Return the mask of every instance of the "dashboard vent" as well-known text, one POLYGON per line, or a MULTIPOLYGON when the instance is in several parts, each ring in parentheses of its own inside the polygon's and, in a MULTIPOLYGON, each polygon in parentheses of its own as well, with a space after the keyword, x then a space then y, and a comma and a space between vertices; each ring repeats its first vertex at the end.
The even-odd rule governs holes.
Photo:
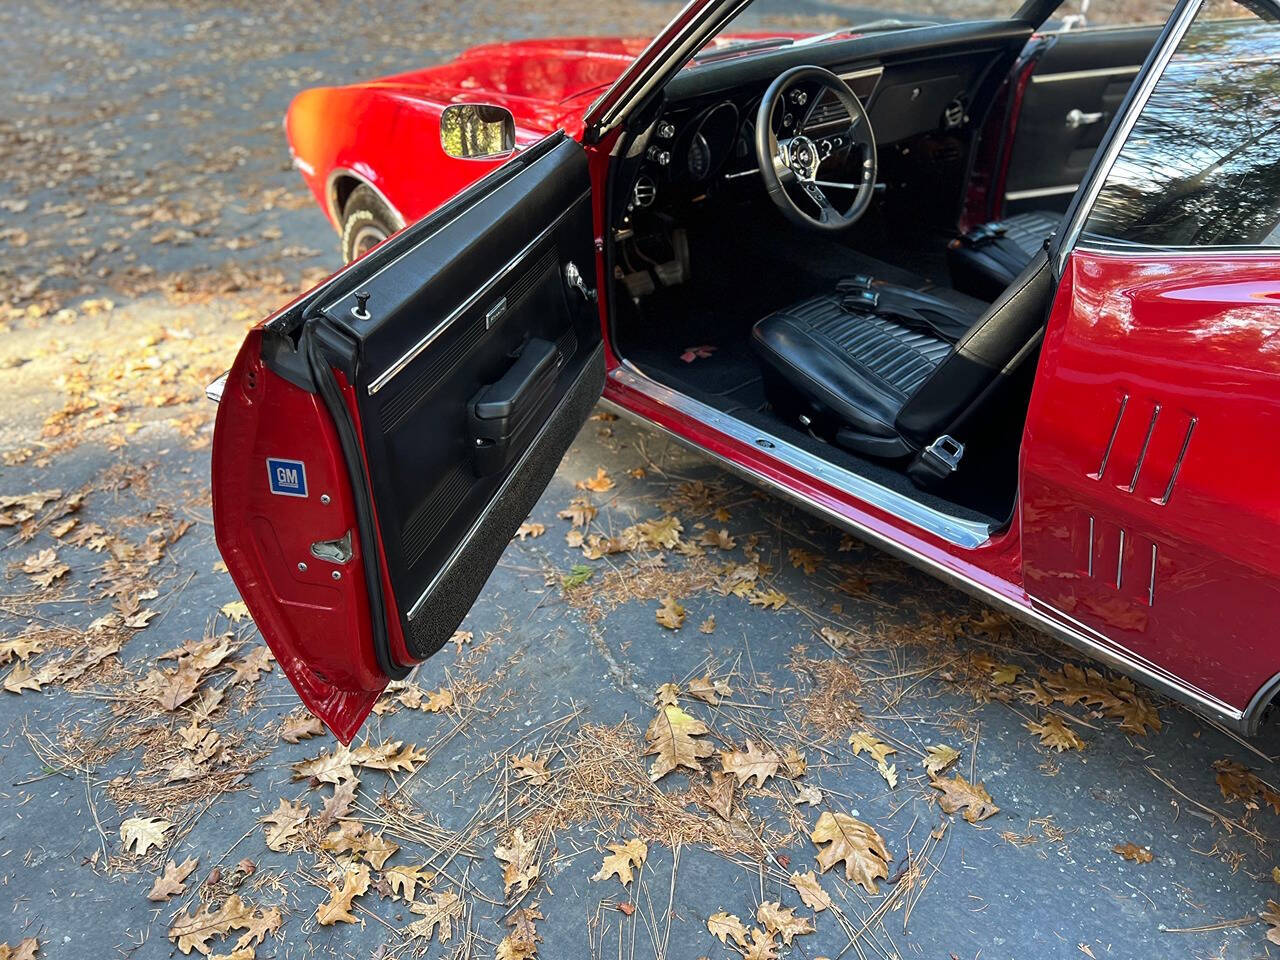
POLYGON ((809 118, 807 127, 812 128, 840 122, 846 122, 850 119, 848 112, 840 101, 830 94, 824 94, 823 98, 814 108, 809 118))

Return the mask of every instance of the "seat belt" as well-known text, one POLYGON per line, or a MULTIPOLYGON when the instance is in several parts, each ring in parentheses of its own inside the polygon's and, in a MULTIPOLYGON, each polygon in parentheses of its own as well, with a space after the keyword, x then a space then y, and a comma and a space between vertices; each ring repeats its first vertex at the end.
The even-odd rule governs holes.
POLYGON ((934 297, 892 284, 878 284, 868 275, 863 274, 844 279, 837 283, 836 290, 842 308, 852 313, 887 316, 909 327, 929 333, 949 343, 954 343, 966 333, 978 316, 968 316, 960 308, 934 297))

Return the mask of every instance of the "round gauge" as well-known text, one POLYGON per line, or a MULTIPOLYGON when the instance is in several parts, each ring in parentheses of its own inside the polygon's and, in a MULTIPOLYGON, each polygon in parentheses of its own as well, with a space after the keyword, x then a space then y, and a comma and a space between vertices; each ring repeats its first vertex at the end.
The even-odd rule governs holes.
POLYGON ((695 180, 703 180, 710 174, 712 165, 712 157, 711 150, 706 138, 701 132, 697 132, 691 140, 687 155, 687 164, 690 177, 695 180))

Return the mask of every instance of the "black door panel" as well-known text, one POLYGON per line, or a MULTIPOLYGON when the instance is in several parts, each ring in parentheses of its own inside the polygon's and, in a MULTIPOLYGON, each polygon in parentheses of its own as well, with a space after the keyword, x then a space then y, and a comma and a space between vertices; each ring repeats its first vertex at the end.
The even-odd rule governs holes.
POLYGON ((352 386, 392 599, 411 656, 422 660, 442 644, 467 612, 511 535, 533 505, 599 394, 603 381, 601 328, 595 304, 565 280, 570 262, 594 289, 595 264, 587 157, 579 144, 561 136, 534 148, 467 208, 439 224, 359 283, 340 290, 323 309, 324 318, 356 343, 352 386))
POLYGON ((1160 32, 1160 25, 1106 29, 1081 29, 1048 35, 1024 94, 1017 123, 1003 199, 1005 216, 1031 209, 1065 211, 1119 105, 1160 32))

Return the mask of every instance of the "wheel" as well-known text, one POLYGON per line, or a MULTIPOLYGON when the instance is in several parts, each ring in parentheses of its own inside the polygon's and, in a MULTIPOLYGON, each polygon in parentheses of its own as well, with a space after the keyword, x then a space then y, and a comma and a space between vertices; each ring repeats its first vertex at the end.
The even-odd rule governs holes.
POLYGON ((396 216, 378 194, 367 185, 361 184, 354 189, 344 205, 341 238, 341 248, 344 262, 349 263, 361 257, 376 245, 398 230, 396 216))

